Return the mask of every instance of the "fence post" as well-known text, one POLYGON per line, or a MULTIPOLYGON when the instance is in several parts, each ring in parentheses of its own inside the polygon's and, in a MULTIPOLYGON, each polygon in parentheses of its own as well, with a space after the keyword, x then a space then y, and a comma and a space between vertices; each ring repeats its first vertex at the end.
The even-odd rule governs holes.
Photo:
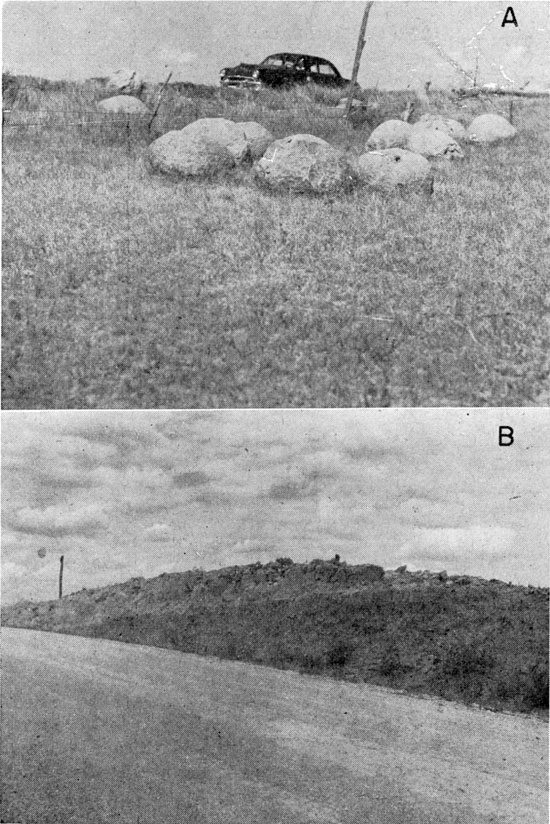
POLYGON ((62 597, 63 570, 64 558, 62 554, 60 557, 59 585, 59 599, 63 598, 62 597))
POLYGON ((371 2, 367 2, 363 16, 358 39, 350 87, 348 93, 348 97, 344 117, 349 118, 352 105, 353 94, 357 79, 360 64, 361 56, 365 43, 365 34, 370 10, 373 4, 373 0, 371 2))
POLYGON ((170 72, 168 76, 164 82, 159 93, 159 96, 157 104, 149 123, 148 127, 149 131, 157 114, 161 104, 162 98, 164 91, 172 76, 173 72, 170 72))

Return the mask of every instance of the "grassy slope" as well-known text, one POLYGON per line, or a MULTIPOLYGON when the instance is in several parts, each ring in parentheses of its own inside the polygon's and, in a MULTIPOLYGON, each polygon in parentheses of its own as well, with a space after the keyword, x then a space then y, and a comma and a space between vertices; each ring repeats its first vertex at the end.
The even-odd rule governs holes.
MULTIPOLYGON (((98 89, 73 87, 68 90, 30 93, 14 107, 67 109, 44 126, 4 130, 4 408, 28 408, 424 405, 517 405, 538 403, 547 386, 549 339, 546 263, 549 237, 543 220, 548 208, 548 109, 546 101, 521 101, 514 112, 520 133, 516 141, 490 148, 467 148, 465 162, 437 167, 435 196, 389 197, 363 191, 339 197, 278 196, 257 190, 245 169, 221 181, 171 183, 148 175, 143 162, 148 139, 145 125, 74 124, 78 107, 90 109, 98 89)), ((159 131, 181 126, 202 114, 259 120, 280 136, 299 131, 312 131, 353 152, 360 151, 369 133, 369 123, 357 129, 322 116, 302 95, 270 96, 260 103, 213 96, 186 104, 174 91, 159 113, 159 131)), ((376 120, 399 112, 403 98, 380 96, 376 120)), ((438 105, 469 120, 482 104, 472 100, 466 113, 442 98, 438 105)))
POLYGON ((161 576, 153 580, 135 579, 123 584, 67 596, 59 602, 23 603, 3 610, 4 625, 88 635, 258 663, 384 685, 502 709, 539 712, 548 707, 548 589, 521 587, 469 578, 389 574, 374 582, 359 568, 317 561, 304 566, 283 561, 206 573, 199 571, 161 576))

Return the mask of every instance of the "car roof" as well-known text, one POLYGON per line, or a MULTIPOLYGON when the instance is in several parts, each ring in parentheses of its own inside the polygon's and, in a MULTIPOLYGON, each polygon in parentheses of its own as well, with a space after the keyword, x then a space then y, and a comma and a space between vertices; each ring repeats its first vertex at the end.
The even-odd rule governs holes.
POLYGON ((328 63, 332 62, 325 58, 313 55, 301 53, 280 52, 278 53, 270 54, 265 58, 263 62, 271 58, 283 57, 294 58, 307 58, 313 60, 321 60, 328 63))

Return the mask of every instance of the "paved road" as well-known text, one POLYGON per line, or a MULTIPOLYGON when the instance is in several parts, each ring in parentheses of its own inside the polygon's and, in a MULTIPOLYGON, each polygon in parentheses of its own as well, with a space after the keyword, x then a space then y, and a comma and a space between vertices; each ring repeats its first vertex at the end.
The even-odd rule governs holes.
POLYGON ((478 711, 439 701, 417 699, 374 688, 140 646, 6 628, 2 630, 4 803, 2 820, 34 824, 263 824, 532 824, 547 824, 548 727, 543 721, 478 711))

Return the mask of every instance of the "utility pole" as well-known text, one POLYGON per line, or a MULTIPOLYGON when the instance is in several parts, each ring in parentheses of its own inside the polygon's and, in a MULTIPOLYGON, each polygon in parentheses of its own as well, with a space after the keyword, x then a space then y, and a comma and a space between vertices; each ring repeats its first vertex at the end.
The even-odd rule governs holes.
POLYGON ((62 597, 62 591, 63 571, 64 557, 62 554, 60 557, 59 585, 59 599, 63 598, 62 597))
POLYGON ((344 116, 345 118, 349 117, 352 105, 353 94, 355 87, 359 70, 362 51, 365 45, 365 35, 369 14, 374 0, 367 2, 364 12, 359 34, 352 75, 349 88, 346 108, 344 116))

